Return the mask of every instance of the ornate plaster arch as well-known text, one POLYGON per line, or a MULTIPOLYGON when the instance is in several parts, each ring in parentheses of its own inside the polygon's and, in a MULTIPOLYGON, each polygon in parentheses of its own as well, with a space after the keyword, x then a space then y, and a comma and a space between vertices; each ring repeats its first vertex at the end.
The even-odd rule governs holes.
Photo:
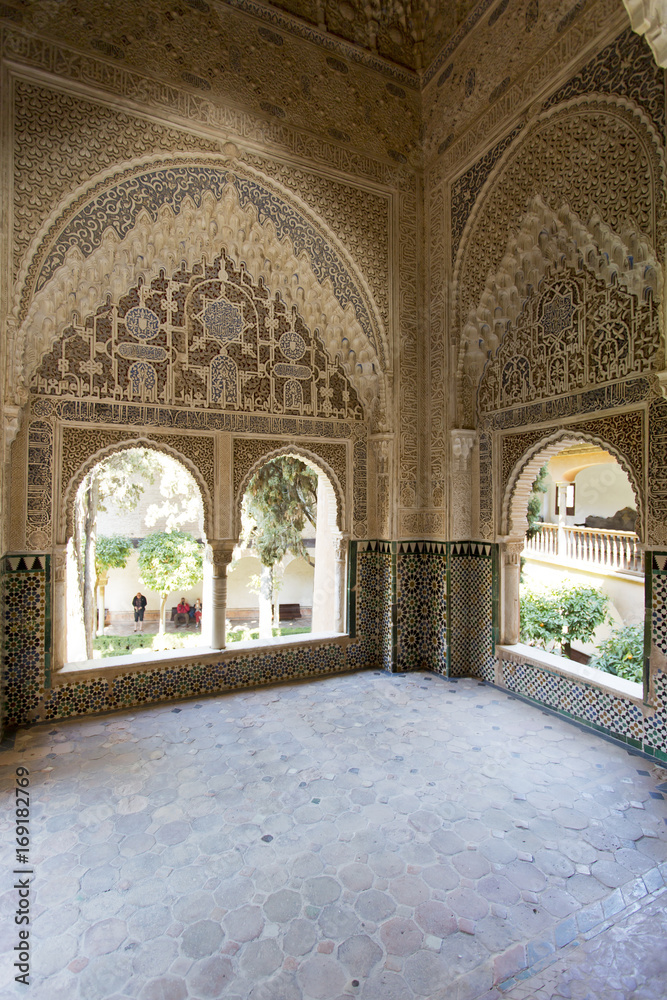
POLYGON ((183 454, 165 442, 147 437, 138 436, 106 445, 84 457, 76 472, 62 487, 58 516, 58 532, 62 545, 72 536, 74 524, 74 506, 77 492, 86 475, 97 465, 114 454, 137 448, 144 448, 162 453, 180 464, 191 475, 200 491, 204 512, 204 531, 208 538, 213 537, 214 512, 209 488, 201 471, 194 463, 183 454))
POLYGON ((501 513, 501 534, 509 541, 523 542, 528 525, 526 514, 529 495, 540 468, 553 457, 565 448, 575 444, 584 443, 595 444, 612 454, 626 473, 636 498, 638 514, 637 523, 637 535, 643 540, 644 504, 644 490, 640 475, 627 458, 613 443, 596 435, 576 430, 562 428, 545 435, 526 452, 515 466, 510 475, 503 495, 501 513))
POLYGON ((487 275, 497 273, 513 235, 519 232, 527 207, 537 193, 550 206, 565 205, 582 221, 597 217, 618 234, 633 230, 655 258, 659 224, 665 187, 665 155, 660 136, 642 109, 623 98, 596 94, 561 102, 534 118, 501 155, 482 187, 464 227, 454 266, 452 306, 454 329, 461 331, 480 301, 487 275))
POLYGON ((253 463, 244 474, 237 489, 234 500, 233 523, 234 537, 239 538, 241 529, 241 504, 249 483, 255 473, 270 461, 280 457, 292 457, 300 460, 318 474, 323 473, 325 477, 325 489, 330 500, 329 510, 336 513, 330 527, 341 532, 345 532, 346 514, 345 494, 337 475, 327 462, 311 450, 291 444, 287 444, 283 447, 270 449, 253 463))
POLYGON ((365 280, 338 239, 295 198, 245 165, 230 172, 229 163, 220 157, 175 157, 148 157, 98 178, 82 189, 46 223, 34 241, 16 285, 15 305, 10 326, 8 393, 17 397, 40 357, 75 314, 81 320, 99 305, 107 291, 115 298, 141 276, 147 281, 186 262, 213 255, 223 246, 273 292, 278 290, 286 303, 296 306, 309 328, 319 330, 333 359, 339 356, 363 398, 384 409, 384 372, 389 345, 380 315, 365 280))

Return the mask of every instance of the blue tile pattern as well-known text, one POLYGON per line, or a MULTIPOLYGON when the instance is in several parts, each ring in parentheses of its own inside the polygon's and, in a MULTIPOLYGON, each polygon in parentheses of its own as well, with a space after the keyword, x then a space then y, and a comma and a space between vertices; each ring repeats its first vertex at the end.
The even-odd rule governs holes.
POLYGON ((49 646, 50 632, 50 556, 6 556, 3 567, 3 633, 4 658, 3 675, 3 714, 2 727, 18 725, 29 720, 38 707, 42 688, 49 678, 50 656, 49 646))
POLYGON ((667 553, 653 552, 652 557, 652 603, 651 610, 652 642, 663 654, 667 655, 667 569, 667 553))
POLYGON ((361 652, 367 666, 391 670, 393 663, 393 637, 394 625, 392 608, 393 558, 391 543, 379 541, 364 541, 357 543, 356 595, 356 626, 361 652))
POLYGON ((492 682, 495 674, 494 629, 494 578, 495 546, 490 544, 465 542, 452 544, 450 560, 450 634, 451 638, 450 671, 452 676, 476 676, 492 682))
POLYGON ((397 564, 396 579, 397 667, 399 671, 425 669, 440 673, 446 673, 447 659, 446 605, 447 601, 447 549, 445 544, 429 542, 400 542, 397 546, 397 564))

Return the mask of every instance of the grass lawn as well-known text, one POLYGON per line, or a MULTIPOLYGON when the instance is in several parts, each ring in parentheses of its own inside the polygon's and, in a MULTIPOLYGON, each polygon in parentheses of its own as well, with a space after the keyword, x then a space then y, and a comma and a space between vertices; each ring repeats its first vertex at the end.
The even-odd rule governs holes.
MULTIPOLYGON (((168 650, 200 646, 203 642, 200 632, 184 632, 178 634, 166 633, 161 636, 141 633, 122 636, 100 636, 93 638, 94 659, 133 654, 137 650, 148 649, 158 652, 168 650)), ((249 639, 259 639, 259 630, 232 629, 228 631, 227 641, 231 643, 249 639)), ((309 627, 284 627, 273 630, 273 636, 303 634, 311 631, 309 627)))

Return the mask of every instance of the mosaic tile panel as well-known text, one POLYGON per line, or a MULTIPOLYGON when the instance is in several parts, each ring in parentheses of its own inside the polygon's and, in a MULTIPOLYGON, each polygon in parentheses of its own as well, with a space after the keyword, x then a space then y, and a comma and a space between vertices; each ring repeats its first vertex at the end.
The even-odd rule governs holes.
POLYGON ((3 568, 3 637, 4 641, 3 696, 3 728, 28 721, 39 703, 40 689, 48 679, 50 663, 50 556, 5 556, 3 568))
POLYGON ((467 542, 452 544, 450 562, 450 672, 452 676, 479 676, 492 681, 495 662, 495 624, 497 617, 496 585, 494 581, 495 545, 467 542))
POLYGON ((643 715, 641 709, 632 702, 618 697, 594 687, 563 677, 559 677, 559 707, 570 715, 627 741, 641 742, 644 735, 643 715))
POLYGON ((356 632, 365 661, 363 665, 391 670, 393 661, 394 626, 393 601, 393 565, 395 558, 391 543, 379 541, 365 541, 357 543, 355 602, 356 608, 356 632))
POLYGON ((651 611, 652 639, 653 643, 663 654, 667 655, 667 553, 652 552, 652 592, 651 611))
POLYGON ((535 663, 518 661, 510 654, 503 654, 500 663, 502 684, 517 695, 548 706, 558 712, 632 745, 653 753, 657 743, 665 744, 665 733, 662 715, 657 715, 645 723, 642 708, 634 702, 578 680, 542 668, 535 663), (649 746, 645 745, 650 739, 654 740, 649 746))
POLYGON ((503 659, 501 663, 502 676, 504 684, 510 690, 554 708, 558 706, 559 696, 559 676, 546 671, 542 670, 532 664, 503 659))
POLYGON ((84 682, 66 685, 46 691, 43 707, 38 717, 47 720, 100 711, 128 708, 147 703, 203 695, 269 683, 328 675, 350 669, 345 650, 339 643, 320 646, 306 646, 245 655, 210 663, 179 664, 121 675, 107 680, 101 677, 84 682))
POLYGON ((400 542, 397 547, 396 581, 397 667, 399 671, 425 669, 440 673, 447 673, 447 553, 445 544, 425 542, 400 542))

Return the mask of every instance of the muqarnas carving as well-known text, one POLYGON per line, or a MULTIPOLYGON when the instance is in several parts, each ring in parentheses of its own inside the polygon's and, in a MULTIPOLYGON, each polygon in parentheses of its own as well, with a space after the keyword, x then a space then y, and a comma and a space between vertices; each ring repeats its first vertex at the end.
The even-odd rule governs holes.
POLYGON ((183 266, 169 279, 163 272, 148 285, 139 282, 116 304, 109 302, 80 326, 70 325, 39 365, 31 387, 40 394, 158 403, 238 411, 363 420, 362 406, 341 365, 331 361, 317 332, 308 330, 295 308, 288 308, 277 293, 272 296, 261 280, 254 282, 242 263, 236 266, 223 250, 210 264, 205 259, 190 270, 183 266))

